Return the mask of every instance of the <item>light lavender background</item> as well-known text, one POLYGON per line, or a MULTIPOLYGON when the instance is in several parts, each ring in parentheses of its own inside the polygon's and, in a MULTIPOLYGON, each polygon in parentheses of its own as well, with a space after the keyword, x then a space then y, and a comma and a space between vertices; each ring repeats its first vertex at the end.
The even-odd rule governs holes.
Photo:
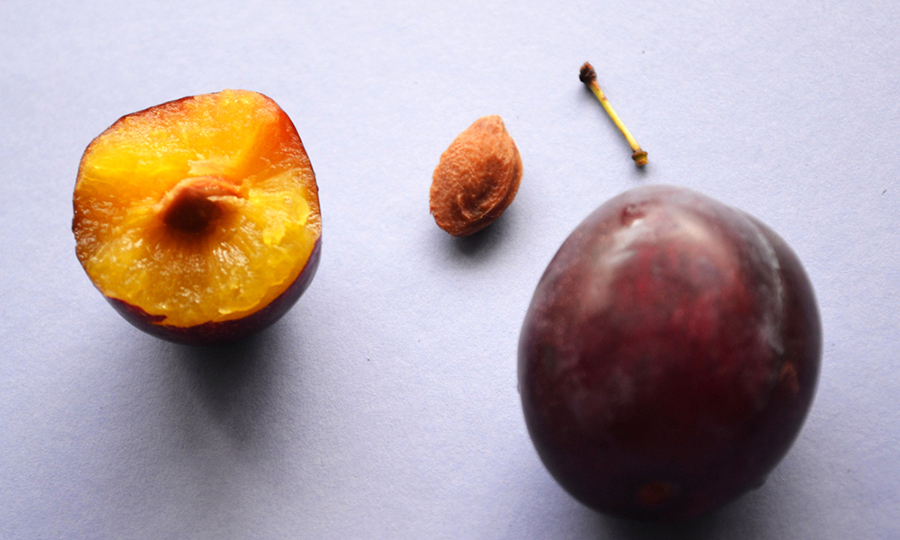
POLYGON ((900 397, 898 284, 900 280, 900 4, 894 1, 772 0, 744 3, 706 0, 538 2, 459 1, 155 2, 2 0, 0 9, 0 539, 656 539, 893 539, 900 538, 900 397), (818 397, 797 443, 763 487, 707 518, 673 527, 638 525, 603 517, 581 506, 558 487, 540 463, 526 432, 515 385, 518 331, 537 279, 564 238, 596 206, 624 189, 648 183, 674 183, 702 191, 760 217, 788 240, 806 266, 819 298, 825 338, 818 397), (223 349, 197 350, 157 341, 126 324, 94 289, 73 255, 71 194, 83 148, 119 116, 169 100, 227 88, 255 89, 277 100, 297 125, 318 176, 324 224, 323 260, 311 288, 286 318, 253 340, 223 349), (437 228, 428 212, 428 186, 439 155, 459 132, 485 113, 502 115, 523 156, 525 172, 518 198, 501 220, 472 239, 453 239, 437 228), (651 158, 645 172, 636 171, 625 143, 576 76, 585 60, 593 62, 607 95, 651 158))

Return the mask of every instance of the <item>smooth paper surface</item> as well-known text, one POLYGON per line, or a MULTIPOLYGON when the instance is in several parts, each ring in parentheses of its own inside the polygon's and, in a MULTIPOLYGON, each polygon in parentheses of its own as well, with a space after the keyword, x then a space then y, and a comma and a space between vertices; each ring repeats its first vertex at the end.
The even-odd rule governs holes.
POLYGON ((900 537, 900 340, 900 151, 900 4, 891 1, 629 2, 345 2, 33 2, 5 0, 0 6, 0 458, 0 537, 6 539, 97 538, 470 539, 632 539, 641 538, 828 539, 900 537), (822 370, 816 400, 794 447, 762 487, 706 518, 675 526, 640 525, 605 517, 580 505, 560 488, 541 464, 525 428, 517 387, 517 343, 524 314, 541 273, 569 232, 598 205, 628 188, 651 183, 685 185, 753 214, 783 236, 803 262, 818 296, 824 334, 822 370), (72 192, 80 158, 90 141, 121 116, 170 100, 226 88, 254 89, 276 100, 297 126, 317 175, 323 218, 323 259, 312 285, 288 316, 257 337, 230 347, 198 349, 165 343, 130 327, 95 290, 74 255, 72 192), (463 129, 487 114, 500 114, 521 152, 525 173, 516 199, 500 220, 472 238, 454 239, 438 228, 428 211, 428 191, 439 156, 463 129), (590 61, 610 102, 649 156, 649 166, 638 171, 625 141, 577 77, 584 61, 590 61))

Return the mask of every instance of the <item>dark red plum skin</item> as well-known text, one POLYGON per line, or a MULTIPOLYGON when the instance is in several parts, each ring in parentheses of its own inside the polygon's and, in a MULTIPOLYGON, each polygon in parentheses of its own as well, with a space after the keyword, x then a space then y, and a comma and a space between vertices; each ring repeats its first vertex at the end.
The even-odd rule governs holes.
POLYGON ((820 368, 821 324, 813 289, 796 255, 775 232, 755 218, 694 191, 673 186, 644 186, 625 192, 599 207, 568 237, 543 274, 526 315, 520 337, 518 377, 525 421, 539 456, 557 482, 583 504, 610 515, 645 521, 678 521, 700 516, 761 485, 796 439, 812 402, 820 368))
POLYGON ((175 343, 199 346, 219 345, 244 339, 263 330, 276 322, 292 308, 311 283, 318 267, 321 256, 321 236, 316 242, 304 268, 292 284, 270 303, 261 309, 243 318, 219 322, 211 322, 189 327, 179 327, 164 324, 164 317, 154 316, 139 308, 115 298, 106 297, 109 303, 129 322, 137 328, 153 336, 175 343))

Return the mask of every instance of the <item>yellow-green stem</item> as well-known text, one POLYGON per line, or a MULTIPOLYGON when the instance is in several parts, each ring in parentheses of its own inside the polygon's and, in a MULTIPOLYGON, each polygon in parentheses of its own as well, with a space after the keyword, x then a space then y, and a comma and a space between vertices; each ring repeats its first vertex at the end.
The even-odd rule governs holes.
POLYGON ((613 122, 621 132, 629 144, 633 152, 632 158, 640 168, 647 164, 647 153, 643 151, 615 111, 612 107, 599 85, 596 79, 596 73, 590 63, 585 62, 580 71, 580 80, 591 89, 613 122))

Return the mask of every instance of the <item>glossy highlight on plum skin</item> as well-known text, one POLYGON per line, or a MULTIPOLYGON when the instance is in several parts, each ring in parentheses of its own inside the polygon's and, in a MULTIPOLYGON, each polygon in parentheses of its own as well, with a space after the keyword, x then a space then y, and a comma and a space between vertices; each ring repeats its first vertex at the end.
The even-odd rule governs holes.
POLYGON ((539 456, 557 481, 583 504, 613 515, 642 520, 679 520, 699 516, 730 501, 759 484, 787 452, 799 432, 814 395, 821 353, 821 330, 814 292, 798 258, 778 235, 755 218, 698 193, 672 186, 648 186, 630 190, 599 207, 569 236, 542 276, 523 324, 519 347, 519 384, 526 423, 539 456))

